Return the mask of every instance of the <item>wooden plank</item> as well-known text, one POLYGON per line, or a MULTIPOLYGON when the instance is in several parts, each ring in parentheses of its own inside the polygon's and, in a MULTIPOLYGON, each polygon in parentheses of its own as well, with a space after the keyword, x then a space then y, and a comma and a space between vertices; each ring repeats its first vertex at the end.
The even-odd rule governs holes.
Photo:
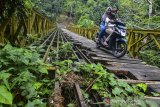
POLYGON ((160 80, 160 70, 152 66, 148 66, 135 64, 120 64, 117 66, 106 66, 107 69, 112 72, 116 74, 123 74, 128 76, 133 79, 146 80, 160 80), (136 67, 133 67, 134 66, 136 67))
POLYGON ((140 64, 123 64, 122 67, 125 68, 132 69, 130 68, 138 69, 142 69, 143 71, 148 70, 156 70, 160 72, 160 68, 159 68, 155 66, 148 65, 140 64))
POLYGON ((128 74, 128 70, 126 69, 117 69, 113 67, 106 67, 107 70, 110 70, 108 71, 118 75, 120 74, 127 75, 128 74))
POLYGON ((148 71, 144 72, 146 71, 143 72, 140 70, 131 69, 129 72, 137 78, 135 79, 142 80, 153 80, 157 81, 160 80, 160 72, 156 72, 156 70, 154 73, 154 70, 150 72, 148 71))
POLYGON ((160 93, 160 84, 149 84, 148 86, 151 90, 152 91, 160 93))
POLYGON ((118 59, 113 59, 109 58, 95 57, 91 57, 91 59, 95 62, 104 62, 102 63, 107 62, 105 63, 110 62, 115 62, 122 63, 126 63, 129 64, 127 63, 133 64, 137 64, 141 62, 135 61, 124 60, 118 59))
POLYGON ((152 72, 154 69, 154 72, 160 72, 160 68, 148 65, 138 64, 132 64, 122 63, 116 62, 112 62, 110 63, 114 66, 106 65, 105 66, 111 69, 115 69, 119 70, 120 69, 124 69, 128 71, 131 69, 138 70, 142 72, 152 72))
POLYGON ((152 101, 156 103, 158 107, 160 107, 160 97, 152 97, 144 96, 144 98, 150 101, 152 101))
MULTIPOLYGON (((89 52, 91 53, 88 53, 88 56, 100 57, 104 58, 113 59, 117 59, 117 58, 111 55, 105 54, 101 54, 93 52, 89 52)), ((135 61, 141 62, 141 60, 127 57, 120 57, 122 58, 118 58, 118 60, 122 60, 135 61)))
POLYGON ((75 83, 74 86, 75 86, 75 90, 77 97, 79 101, 77 102, 79 102, 79 106, 82 107, 87 107, 85 103, 85 101, 82 94, 80 89, 79 84, 75 83))

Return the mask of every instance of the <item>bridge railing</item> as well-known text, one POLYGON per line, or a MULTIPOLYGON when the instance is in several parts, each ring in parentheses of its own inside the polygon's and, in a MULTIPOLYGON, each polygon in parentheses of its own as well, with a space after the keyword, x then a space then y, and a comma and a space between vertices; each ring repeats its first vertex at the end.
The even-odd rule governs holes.
POLYGON ((51 21, 38 12, 34 10, 33 10, 26 16, 19 16, 15 14, 11 15, 13 16, 11 17, 3 23, 0 23, 0 43, 3 44, 9 41, 10 42, 13 44, 20 44, 21 41, 25 42, 25 39, 27 38, 23 38, 23 40, 22 41, 22 37, 27 37, 27 35, 31 34, 32 35, 38 34, 39 35, 41 34, 45 35, 50 32, 51 28, 52 29, 56 26, 54 22, 51 21))
POLYGON ((128 51, 131 56, 136 57, 134 56, 138 55, 139 51, 145 46, 150 45, 148 44, 154 43, 160 50, 160 30, 141 30, 133 29, 129 29, 127 30, 128 34, 128 51))
MULTIPOLYGON (((132 29, 128 29, 127 32, 128 49, 129 54, 133 57, 137 56, 138 55, 140 50, 145 46, 151 44, 149 43, 154 43, 160 50, 160 40, 158 40, 158 38, 160 39, 160 30, 142 30, 132 29)), ((91 29, 87 28, 74 27, 70 27, 67 29, 71 30, 71 31, 81 35, 90 39, 94 39, 96 35, 96 33, 100 30, 97 28, 92 28, 94 29, 90 28, 91 29)))
POLYGON ((71 31, 81 35, 90 39, 95 39, 96 35, 98 31, 98 28, 88 28, 74 27, 69 27, 68 29, 71 31))

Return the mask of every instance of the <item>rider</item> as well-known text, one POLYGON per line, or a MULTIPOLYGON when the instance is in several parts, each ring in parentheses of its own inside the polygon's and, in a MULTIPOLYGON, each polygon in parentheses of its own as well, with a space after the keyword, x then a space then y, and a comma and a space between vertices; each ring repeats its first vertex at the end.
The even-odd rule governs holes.
POLYGON ((113 17, 114 16, 113 13, 116 13, 117 11, 116 9, 112 9, 111 7, 108 7, 102 17, 102 21, 100 25, 100 32, 98 36, 98 39, 100 42, 102 42, 101 39, 102 38, 105 32, 105 30, 107 34, 111 34, 111 29, 110 28, 108 28, 108 23, 109 21, 112 21, 111 19, 113 19, 113 17), (107 21, 108 21, 108 22, 107 21), (106 23, 107 22, 107 23, 106 23))
POLYGON ((111 36, 114 31, 112 25, 115 21, 116 23, 116 18, 115 13, 111 12, 113 13, 110 13, 109 17, 106 17, 105 24, 105 26, 107 26, 106 30, 105 28, 105 32, 106 32, 108 37, 106 38, 103 44, 107 46, 108 46, 108 42, 111 36))
POLYGON ((107 18, 110 13, 112 9, 111 7, 108 7, 105 12, 102 16, 102 20, 100 26, 100 32, 98 36, 98 40, 100 41, 103 36, 105 32, 106 27, 105 24, 106 16, 107 18))

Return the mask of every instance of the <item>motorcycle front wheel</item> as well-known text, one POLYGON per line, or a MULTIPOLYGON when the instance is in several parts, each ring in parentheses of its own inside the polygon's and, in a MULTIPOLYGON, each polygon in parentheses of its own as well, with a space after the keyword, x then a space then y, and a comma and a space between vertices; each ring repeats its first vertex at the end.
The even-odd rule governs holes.
POLYGON ((126 54, 127 50, 127 44, 125 42, 119 41, 113 46, 112 50, 113 48, 112 52, 114 56, 118 58, 122 57, 126 54))

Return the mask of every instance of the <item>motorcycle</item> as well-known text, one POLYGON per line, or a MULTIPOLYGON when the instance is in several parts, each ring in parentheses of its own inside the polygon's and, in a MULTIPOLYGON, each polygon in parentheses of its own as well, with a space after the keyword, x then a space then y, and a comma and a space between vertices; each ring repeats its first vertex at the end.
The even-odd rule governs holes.
POLYGON ((102 40, 98 40, 98 35, 100 34, 97 34, 96 42, 97 48, 103 47, 104 48, 108 50, 112 50, 111 51, 113 55, 114 56, 118 58, 122 57, 126 54, 127 50, 127 43, 125 38, 126 36, 126 29, 125 24, 124 24, 121 22, 118 21, 110 23, 110 25, 108 27, 112 28, 113 31, 109 36, 106 32, 101 39, 102 40))

